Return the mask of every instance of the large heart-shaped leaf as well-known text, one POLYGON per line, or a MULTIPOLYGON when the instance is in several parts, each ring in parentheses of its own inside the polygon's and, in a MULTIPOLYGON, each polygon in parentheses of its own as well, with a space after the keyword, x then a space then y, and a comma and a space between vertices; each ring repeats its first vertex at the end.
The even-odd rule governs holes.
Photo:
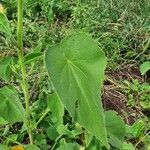
POLYGON ((106 59, 104 54, 98 46, 98 43, 94 41, 91 37, 85 34, 80 33, 76 33, 64 39, 61 43, 56 46, 50 47, 46 50, 45 57, 46 67, 47 69, 56 91, 61 100, 68 111, 73 118, 75 122, 77 122, 83 126, 87 129, 102 142, 103 145, 108 146, 105 125, 105 121, 103 111, 102 104, 100 100, 100 89, 101 89, 104 77, 104 70, 106 66, 106 59))
POLYGON ((25 116, 25 111, 20 101, 19 102, 19 98, 16 91, 13 89, 6 87, 4 87, 0 89, 0 117, 4 118, 6 120, 11 123, 22 121, 24 120, 25 116))

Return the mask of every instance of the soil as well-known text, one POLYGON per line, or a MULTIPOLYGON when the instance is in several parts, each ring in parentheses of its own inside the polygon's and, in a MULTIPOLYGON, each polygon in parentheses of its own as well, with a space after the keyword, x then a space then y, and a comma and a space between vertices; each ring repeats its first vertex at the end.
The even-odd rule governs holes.
POLYGON ((121 65, 120 66, 116 71, 106 71, 107 78, 105 82, 104 81, 103 99, 103 105, 105 110, 113 110, 115 111, 124 118, 124 121, 128 124, 133 124, 139 117, 144 116, 144 115, 141 108, 138 104, 132 108, 132 107, 128 105, 128 101, 127 96, 123 93, 125 87, 121 86, 118 82, 119 81, 127 80, 130 81, 133 79, 137 79, 141 82, 144 82, 144 78, 142 77, 138 68, 135 64, 129 64, 125 63, 121 65))

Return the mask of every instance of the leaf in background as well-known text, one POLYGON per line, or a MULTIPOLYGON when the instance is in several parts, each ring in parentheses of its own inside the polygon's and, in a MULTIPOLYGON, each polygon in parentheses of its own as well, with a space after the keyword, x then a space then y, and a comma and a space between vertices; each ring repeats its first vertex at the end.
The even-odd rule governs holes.
POLYGON ((5 118, 0 117, 0 125, 4 125, 9 123, 4 119, 5 118))
POLYGON ((52 81, 56 91, 61 100, 68 111, 73 118, 75 122, 77 122, 83 126, 87 129, 102 142, 102 144, 108 147, 107 137, 106 133, 105 122, 103 112, 102 104, 100 98, 100 92, 102 85, 104 77, 104 71, 106 67, 106 58, 96 42, 89 36, 81 33, 77 33, 72 35, 65 39, 58 45, 53 47, 49 47, 46 52, 45 55, 46 68, 52 81))
POLYGON ((106 111, 105 113, 106 123, 106 127, 109 138, 109 141, 112 146, 119 149, 122 149, 123 142, 125 137, 126 130, 125 129, 125 125, 123 119, 119 116, 116 115, 118 114, 114 111, 106 111))
POLYGON ((58 122, 63 123, 64 108, 63 104, 62 103, 56 93, 52 93, 48 98, 48 106, 50 110, 52 113, 52 115, 58 119, 58 122))
POLYGON ((34 53, 40 53, 41 51, 42 46, 42 42, 32 50, 34 53))
POLYGON ((73 136, 72 132, 66 128, 68 127, 62 124, 61 124, 57 126, 57 131, 60 135, 64 135, 73 136))
POLYGON ((85 134, 85 142, 87 148, 90 144, 93 138, 93 135, 87 132, 87 131, 83 134, 85 134))
POLYGON ((145 126, 145 122, 142 120, 137 120, 132 126, 126 125, 127 135, 125 135, 131 138, 136 138, 140 137, 143 132, 143 130, 145 126))
POLYGON ((41 58, 42 58, 42 53, 38 52, 35 53, 35 52, 31 53, 28 53, 25 57, 25 62, 26 64, 29 63, 33 62, 38 59, 41 58))
POLYGON ((79 150, 80 148, 80 147, 77 143, 73 142, 75 143, 66 143, 65 139, 62 139, 60 142, 60 147, 59 147, 55 150, 79 150))
POLYGON ((11 89, 7 87, 4 87, 0 89, 0 117, 4 118, 4 119, 10 123, 19 122, 24 120, 25 115, 25 111, 20 101, 19 102, 19 98, 17 93, 18 92, 13 89, 11 89))
POLYGON ((33 62, 40 59, 41 58, 42 60, 43 55, 41 51, 42 45, 42 44, 41 42, 38 46, 33 49, 31 53, 28 53, 25 57, 25 62, 26 64, 29 63, 33 62))
POLYGON ((98 140, 94 137, 93 137, 89 145, 88 146, 87 148, 86 146, 86 150, 102 150, 103 148, 102 149, 101 144, 99 140, 98 140))
POLYGON ((11 35, 11 31, 9 22, 6 15, 4 13, 0 12, 0 32, 2 32, 8 35, 9 37, 11 35))
POLYGON ((122 150, 135 150, 134 146, 130 143, 125 142, 124 141, 122 150))
POLYGON ((0 144, 0 150, 9 150, 9 148, 7 146, 0 144))
POLYGON ((59 133, 58 133, 56 128, 58 127, 55 126, 50 126, 47 130, 47 134, 50 139, 52 140, 56 140, 57 137, 59 137, 59 133))
POLYGON ((40 150, 40 148, 36 147, 38 146, 32 145, 27 145, 25 148, 25 150, 40 150))
POLYGON ((149 69, 150 71, 150 61, 148 61, 144 62, 141 66, 140 64, 140 71, 142 75, 146 75, 145 74, 149 69))
POLYGON ((4 80, 9 80, 9 79, 11 72, 10 64, 12 60, 12 58, 10 57, 6 57, 8 58, 5 58, 1 60, 0 61, 0 78, 4 80))

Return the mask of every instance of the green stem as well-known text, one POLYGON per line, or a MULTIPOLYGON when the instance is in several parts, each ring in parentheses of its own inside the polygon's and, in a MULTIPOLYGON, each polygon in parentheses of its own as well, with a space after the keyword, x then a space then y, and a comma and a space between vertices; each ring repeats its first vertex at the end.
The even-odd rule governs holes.
POLYGON ((47 108, 45 111, 36 124, 37 127, 40 123, 50 111, 51 110, 47 108))
POLYGON ((30 114, 29 99, 30 99, 29 96, 29 88, 28 83, 26 70, 24 61, 23 46, 22 35, 23 19, 23 0, 18 0, 18 15, 17 13, 18 17, 17 30, 17 41, 18 51, 17 51, 18 53, 19 63, 22 75, 22 84, 21 84, 24 94, 25 98, 26 112, 26 123, 30 141, 30 144, 33 144, 33 140, 31 131, 30 126, 30 114))

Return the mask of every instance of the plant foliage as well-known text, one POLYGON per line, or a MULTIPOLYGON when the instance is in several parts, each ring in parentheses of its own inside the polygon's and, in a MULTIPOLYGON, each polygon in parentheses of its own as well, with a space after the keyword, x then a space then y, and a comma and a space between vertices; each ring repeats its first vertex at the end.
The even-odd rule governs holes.
POLYGON ((102 104, 100 100, 100 89, 101 89, 104 77, 104 72, 106 65, 106 59, 104 54, 98 46, 98 43, 94 41, 91 37, 81 33, 77 33, 70 36, 65 39, 58 45, 52 47, 48 47, 45 56, 46 67, 53 84, 58 95, 74 120, 82 125, 87 129, 103 143, 107 148, 108 146, 105 124, 105 121, 103 113, 102 104))

